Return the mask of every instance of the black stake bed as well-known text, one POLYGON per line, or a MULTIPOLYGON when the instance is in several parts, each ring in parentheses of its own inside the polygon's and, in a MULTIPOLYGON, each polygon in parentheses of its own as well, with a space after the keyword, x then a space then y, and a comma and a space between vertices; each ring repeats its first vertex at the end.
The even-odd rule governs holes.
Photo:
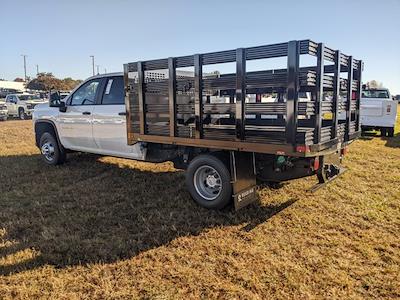
POLYGON ((296 156, 314 156, 330 149, 337 149, 339 144, 345 144, 360 135, 359 108, 361 92, 361 74, 363 67, 362 61, 309 40, 303 40, 269 45, 217 52, 130 63, 124 65, 124 73, 126 92, 128 143, 133 144, 140 141, 201 147, 296 156), (274 58, 286 58, 286 68, 262 69, 262 62, 274 58), (225 73, 221 70, 214 72, 204 72, 211 65, 235 63, 236 73, 225 73), (310 66, 303 66, 302 61, 306 57, 315 62, 310 66), (249 70, 248 66, 254 64, 258 59, 260 63, 258 70, 249 70))

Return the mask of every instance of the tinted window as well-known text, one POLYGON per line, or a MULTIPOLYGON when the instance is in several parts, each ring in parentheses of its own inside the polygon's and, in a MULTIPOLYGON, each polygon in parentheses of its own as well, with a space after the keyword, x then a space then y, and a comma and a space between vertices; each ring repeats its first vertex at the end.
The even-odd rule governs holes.
POLYGON ((102 104, 123 104, 125 103, 124 98, 124 86, 123 77, 119 76, 120 77, 113 77, 108 79, 106 84, 102 101, 102 104))
POLYGON ((35 95, 20 95, 18 96, 21 101, 32 100, 39 100, 40 98, 39 96, 35 95))
POLYGON ((101 79, 95 79, 97 80, 93 80, 86 83, 77 90, 72 96, 70 105, 94 105, 95 103, 95 99, 97 90, 101 79))
POLYGON ((7 102, 11 102, 16 101, 16 100, 15 96, 10 95, 8 96, 7 96, 6 100, 7 102))
POLYGON ((365 98, 389 98, 389 94, 387 90, 364 90, 362 93, 362 97, 365 98))

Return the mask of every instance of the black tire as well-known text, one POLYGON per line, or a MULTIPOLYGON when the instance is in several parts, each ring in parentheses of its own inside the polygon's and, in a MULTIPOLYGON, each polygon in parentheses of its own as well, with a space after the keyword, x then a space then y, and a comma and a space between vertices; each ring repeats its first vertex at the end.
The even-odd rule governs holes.
POLYGON ((393 137, 394 135, 394 127, 390 128, 388 128, 387 131, 387 136, 389 137, 393 137))
POLYGON ((382 137, 386 137, 387 135, 387 129, 386 128, 382 128, 380 129, 381 135, 382 137))
POLYGON ((56 165, 64 163, 66 159, 66 152, 64 148, 58 143, 56 138, 52 133, 46 132, 41 135, 39 146, 40 144, 40 149, 42 153, 42 157, 45 162, 50 165, 56 165), (47 155, 46 151, 48 151, 47 155))
POLYGON ((214 156, 206 154, 195 157, 190 163, 186 172, 186 186, 192 197, 199 205, 209 209, 221 209, 228 205, 232 200, 232 187, 230 173, 226 165, 218 158, 214 156), (211 185, 208 185, 208 179, 203 181, 203 186, 207 191, 203 190, 201 182, 201 174, 207 174, 207 169, 211 170, 211 174, 206 177, 214 177, 210 179, 214 181, 214 186, 218 185, 217 189, 211 185), (206 194, 211 195, 208 191, 216 189, 217 193, 215 193, 207 199, 206 194))
POLYGON ((24 120, 28 119, 27 118, 27 116, 23 108, 19 108, 18 113, 19 119, 24 120))

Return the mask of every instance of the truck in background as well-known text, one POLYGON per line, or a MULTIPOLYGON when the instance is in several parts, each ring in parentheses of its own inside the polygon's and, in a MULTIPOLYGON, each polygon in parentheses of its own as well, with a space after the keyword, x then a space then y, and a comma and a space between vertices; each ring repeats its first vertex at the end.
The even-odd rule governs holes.
POLYGON ((394 137, 394 129, 396 121, 397 115, 397 101, 393 100, 388 89, 383 88, 375 89, 370 89, 364 88, 362 92, 362 96, 360 106, 360 111, 361 125, 362 131, 375 130, 379 130, 382 136, 394 137))
POLYGON ((35 94, 23 93, 19 93, 17 94, 8 94, 5 100, 5 104, 8 110, 8 116, 21 118, 19 119, 23 120, 32 116, 33 111, 36 105, 46 103, 48 103, 49 100, 43 99, 39 96, 35 94))

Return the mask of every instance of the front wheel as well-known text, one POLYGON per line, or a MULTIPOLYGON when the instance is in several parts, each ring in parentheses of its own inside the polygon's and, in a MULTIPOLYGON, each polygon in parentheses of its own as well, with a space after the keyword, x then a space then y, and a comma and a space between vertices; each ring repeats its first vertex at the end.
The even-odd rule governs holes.
POLYGON ((214 156, 206 154, 208 155, 201 155, 193 159, 189 165, 186 174, 186 183, 188 190, 195 201, 200 205, 206 208, 213 209, 223 209, 232 199, 232 188, 230 174, 229 170, 221 160, 214 156))
POLYGON ((18 112, 18 115, 21 120, 23 120, 27 119, 27 116, 23 108, 20 108, 18 112))
POLYGON ((55 165, 62 164, 66 159, 66 154, 65 150, 62 146, 58 144, 57 139, 51 133, 47 132, 43 133, 40 139, 40 148, 42 155, 43 159, 47 164, 51 165, 55 165))

